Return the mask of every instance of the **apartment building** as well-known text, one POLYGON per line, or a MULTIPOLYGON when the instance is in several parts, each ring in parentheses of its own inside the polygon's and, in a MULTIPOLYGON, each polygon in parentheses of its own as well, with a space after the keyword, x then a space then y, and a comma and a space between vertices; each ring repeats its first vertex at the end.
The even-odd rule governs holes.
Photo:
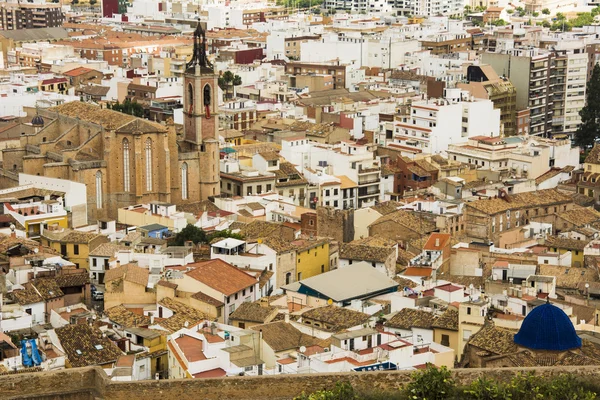
POLYGON ((517 90, 516 97, 516 106, 517 110, 529 109, 529 134, 547 137, 553 132, 554 99, 555 89, 554 85, 557 80, 562 81, 557 75, 555 53, 542 53, 536 48, 528 48, 526 49, 512 49, 502 53, 492 53, 486 52, 481 55, 483 63, 491 65, 498 75, 507 77, 516 88, 529 88, 524 90, 517 90))
MULTIPOLYGON (((304 173, 328 174, 338 176, 344 175, 351 181, 357 183, 357 208, 372 206, 381 199, 382 193, 380 185, 381 181, 381 167, 379 158, 374 155, 375 146, 371 144, 361 144, 351 141, 346 141, 333 145, 318 144, 303 138, 290 138, 282 141, 281 155, 290 162, 300 167, 304 173)), ((309 195, 312 202, 319 202, 320 193, 309 188, 309 195)), ((351 183, 346 182, 344 186, 349 190, 346 195, 346 201, 350 200, 354 191, 351 183)), ((338 202, 338 207, 342 206, 343 202, 338 202)), ((329 205, 336 207, 334 202, 329 205)))
POLYGON ((490 137, 480 136, 470 138, 467 143, 449 145, 447 153, 450 160, 471 164, 477 168, 499 172, 505 176, 518 176, 526 178, 537 178, 553 167, 560 168, 579 165, 579 147, 572 147, 571 139, 548 139, 537 137, 490 137))
POLYGON ((338 62, 333 63, 314 63, 294 62, 286 63, 286 68, 285 72, 290 75, 321 74, 330 75, 334 78, 333 89, 340 88, 347 88, 348 71, 349 67, 348 65, 342 65, 338 62))
POLYGON ((11 3, 6 2, 0 6, 0 30, 13 30, 39 28, 61 27, 65 18, 61 10, 61 5, 57 4, 48 4, 44 2, 28 3, 23 3, 19 2, 11 3))
POLYGON ((490 136, 498 136, 500 132, 500 110, 495 108, 491 100, 476 99, 467 92, 458 88, 444 89, 444 97, 440 99, 425 100, 413 102, 409 108, 409 112, 392 122, 385 121, 380 123, 379 136, 379 143, 402 151, 404 155, 427 154, 436 154, 446 150, 448 146, 454 143, 459 143, 470 137, 483 135, 490 136))
POLYGON ((506 78, 500 78, 491 66, 487 65, 468 65, 466 75, 467 83, 458 83, 456 87, 466 90, 476 98, 491 100, 495 109, 500 109, 500 118, 501 130, 505 136, 512 136, 516 134, 516 89, 512 83, 506 78))
POLYGON ((572 137, 581 121, 579 113, 581 109, 585 106, 585 98, 587 78, 587 70, 588 56, 581 47, 576 53, 572 51, 559 51, 555 60, 555 75, 554 80, 552 131, 554 134, 563 133, 569 134, 572 137))
POLYGON ((447 32, 445 33, 432 34, 420 40, 422 50, 429 50, 434 55, 449 54, 458 51, 472 50, 472 38, 470 34, 466 33, 453 33, 447 32))

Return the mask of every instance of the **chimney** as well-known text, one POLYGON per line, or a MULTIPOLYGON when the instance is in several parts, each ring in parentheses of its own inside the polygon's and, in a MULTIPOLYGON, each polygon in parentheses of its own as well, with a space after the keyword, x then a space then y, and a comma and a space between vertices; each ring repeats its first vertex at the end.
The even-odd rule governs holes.
POLYGON ((284 319, 285 323, 289 323, 290 322, 289 313, 285 313, 284 315, 284 319))
POLYGON ((150 316, 150 324, 153 325, 154 323, 154 321, 155 317, 153 313, 151 313, 150 316))
POLYGON ((435 246, 438 247, 440 246, 439 238, 436 238, 435 241, 435 246))

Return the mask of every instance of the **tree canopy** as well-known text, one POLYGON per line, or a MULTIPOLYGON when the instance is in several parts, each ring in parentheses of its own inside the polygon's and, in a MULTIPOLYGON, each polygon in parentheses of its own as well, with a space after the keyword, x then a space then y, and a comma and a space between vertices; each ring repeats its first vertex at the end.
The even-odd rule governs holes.
POLYGON ((593 69, 591 79, 587 82, 586 97, 586 105, 580 110, 581 122, 575 134, 575 140, 576 144, 584 148, 591 148, 596 140, 600 138, 600 65, 596 64, 593 69))
POLYGON ((131 101, 130 99, 126 99, 122 104, 118 101, 114 103, 108 103, 107 108, 120 112, 138 117, 144 117, 144 109, 142 105, 138 103, 135 100, 131 101))
POLYGON ((186 242, 190 241, 196 244, 210 243, 214 238, 226 238, 230 237, 242 240, 243 239, 242 235, 230 231, 232 230, 227 230, 215 231, 208 234, 202 229, 191 224, 189 224, 178 233, 177 233, 173 240, 172 245, 177 246, 183 246, 186 242))

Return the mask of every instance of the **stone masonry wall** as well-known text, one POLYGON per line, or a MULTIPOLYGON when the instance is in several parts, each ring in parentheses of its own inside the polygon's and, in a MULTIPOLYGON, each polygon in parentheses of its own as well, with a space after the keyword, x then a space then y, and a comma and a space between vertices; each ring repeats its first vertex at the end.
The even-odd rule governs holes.
MULTIPOLYGON (((89 398, 119 400, 143 399, 145 400, 186 399, 222 400, 257 400, 262 399, 285 400, 292 399, 304 391, 311 392, 322 389, 331 388, 339 381, 348 381, 359 392, 395 391, 410 380, 411 373, 406 371, 356 373, 290 375, 251 377, 237 377, 210 379, 196 379, 129 382, 111 382, 100 367, 89 367, 42 373, 31 373, 0 376, 0 399, 6 400, 19 399, 85 399, 89 398)), ((464 385, 481 376, 500 381, 508 380, 517 373, 530 372, 549 377, 569 372, 595 384, 600 377, 600 369, 596 367, 551 367, 547 368, 462 369, 453 370, 454 377, 459 385, 464 385)))

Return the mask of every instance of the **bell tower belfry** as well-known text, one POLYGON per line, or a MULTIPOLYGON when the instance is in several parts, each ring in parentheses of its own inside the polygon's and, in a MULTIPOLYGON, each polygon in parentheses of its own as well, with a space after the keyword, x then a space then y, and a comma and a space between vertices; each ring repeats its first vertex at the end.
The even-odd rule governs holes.
POLYGON ((191 144, 199 153, 199 170, 200 200, 206 200, 210 196, 220 195, 219 147, 217 134, 218 128, 218 77, 207 57, 205 31, 199 21, 194 33, 193 58, 187 63, 184 78, 184 108, 183 112, 184 124, 184 140, 191 144))

